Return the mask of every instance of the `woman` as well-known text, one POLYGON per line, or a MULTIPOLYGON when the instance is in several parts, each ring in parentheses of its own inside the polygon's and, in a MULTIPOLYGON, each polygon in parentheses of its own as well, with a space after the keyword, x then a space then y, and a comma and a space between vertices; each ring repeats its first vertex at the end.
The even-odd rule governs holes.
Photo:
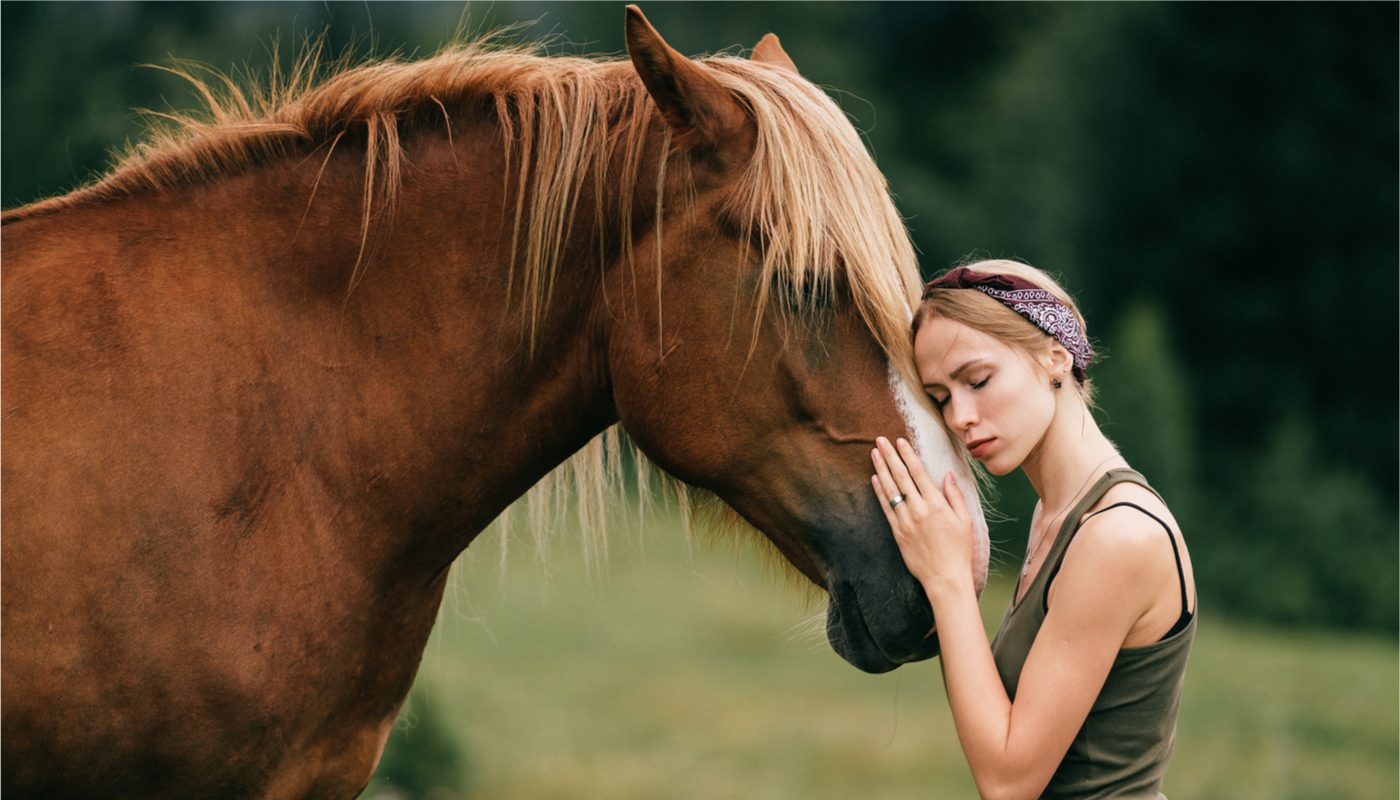
POLYGON ((1084 370, 1094 358, 1082 317, 1064 289, 1042 272, 1019 262, 986 260, 953 270, 928 284, 913 324, 915 357, 922 382, 950 433, 995 476, 1021 468, 1041 498, 1031 521, 1026 557, 1010 607, 993 642, 988 644, 973 589, 971 519, 952 476, 931 477, 907 441, 878 439, 872 480, 909 570, 920 580, 935 612, 947 693, 956 727, 979 791, 984 797, 1157 798, 1171 751, 1184 671, 1196 627, 1190 561, 1177 526, 1163 500, 1127 464, 1088 413, 1093 390, 1084 370))

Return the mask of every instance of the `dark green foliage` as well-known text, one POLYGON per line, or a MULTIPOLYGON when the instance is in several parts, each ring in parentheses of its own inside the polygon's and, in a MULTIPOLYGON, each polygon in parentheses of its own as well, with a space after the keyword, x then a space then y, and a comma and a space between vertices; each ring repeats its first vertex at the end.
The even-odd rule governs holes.
MULTIPOLYGON (((1111 356, 1097 371, 1107 432, 1170 499, 1193 547, 1204 608, 1285 621, 1395 629, 1397 568, 1397 428, 1398 158, 1396 4, 1030 4, 664 3, 645 7, 656 27, 685 53, 751 46, 768 30, 776 31, 804 74, 830 87, 868 137, 932 274, 970 253, 1019 257, 1061 274, 1083 302, 1092 332, 1111 356)), ((3 203, 8 207, 72 187, 107 166, 106 152, 142 130, 132 107, 188 109, 195 103, 176 79, 135 65, 186 56, 226 70, 242 62, 263 70, 268 42, 280 39, 284 59, 305 35, 325 31, 332 52, 354 43, 358 52, 432 51, 466 18, 468 31, 539 18, 527 35, 561 34, 552 52, 621 52, 621 4, 331 4, 305 3, 1 4, 3 203)), ((1023 481, 1011 479, 1002 494, 1006 514, 1020 518, 994 533, 1018 560, 1031 501, 1023 481)))
POLYGON ((1212 492, 1221 521, 1229 524, 1215 528, 1206 556, 1197 556, 1198 568, 1217 594, 1217 605, 1288 623, 1317 623, 1394 630, 1397 624, 1397 545, 1393 511, 1384 505, 1373 488, 1354 470, 1329 464, 1321 456, 1311 427, 1292 419, 1276 431, 1245 480, 1228 492, 1212 492))
POLYGON ((1191 377, 1176 355, 1175 339, 1161 310, 1153 304, 1139 304, 1129 308, 1109 340, 1112 346, 1096 371, 1095 381, 1100 388, 1098 419, 1105 434, 1116 443, 1127 460, 1146 475, 1169 502, 1175 516, 1185 529, 1194 529, 1198 522, 1197 450, 1191 377))

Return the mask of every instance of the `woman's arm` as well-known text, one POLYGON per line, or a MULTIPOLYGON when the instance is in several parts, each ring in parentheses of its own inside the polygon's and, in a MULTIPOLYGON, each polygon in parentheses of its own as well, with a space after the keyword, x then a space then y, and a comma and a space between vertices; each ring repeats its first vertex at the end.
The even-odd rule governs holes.
POLYGON ((877 473, 873 482, 910 571, 923 583, 936 617, 946 689, 958 734, 980 793, 987 798, 1037 797, 1049 781, 1087 715, 1128 632, 1151 604, 1151 530, 1127 531, 1136 521, 1118 519, 1110 534, 1098 517, 1083 524, 1056 580, 1055 600, 1021 671, 1015 703, 1008 698, 996 668, 977 605, 971 570, 971 519, 950 474, 941 488, 928 477, 918 457, 902 439, 898 451, 882 439, 874 457, 877 473), (892 511, 888 506, 892 490, 907 498, 892 511))

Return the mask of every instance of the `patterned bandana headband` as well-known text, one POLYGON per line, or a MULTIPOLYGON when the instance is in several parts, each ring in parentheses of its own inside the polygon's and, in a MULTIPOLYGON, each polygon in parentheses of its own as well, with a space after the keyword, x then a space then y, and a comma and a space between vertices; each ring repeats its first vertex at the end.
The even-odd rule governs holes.
POLYGON ((933 289, 975 289, 998 301, 1013 310, 1060 343, 1072 356, 1072 374, 1082 384, 1085 379, 1085 370, 1094 359, 1095 353, 1073 312, 1050 293, 1023 279, 1010 275, 979 273, 960 266, 927 283, 923 292, 923 299, 927 300, 933 289))

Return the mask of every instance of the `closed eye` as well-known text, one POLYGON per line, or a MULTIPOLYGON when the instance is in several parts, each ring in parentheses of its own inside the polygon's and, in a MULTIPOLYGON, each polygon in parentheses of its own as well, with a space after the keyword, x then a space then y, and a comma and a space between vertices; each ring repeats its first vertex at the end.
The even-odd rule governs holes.
MULTIPOLYGON (((935 408, 942 409, 947 403, 951 396, 949 395, 943 397, 939 397, 930 393, 929 397, 935 408)), ((974 390, 978 390, 986 386, 990 380, 991 375, 990 373, 979 382, 969 384, 970 388, 974 390)))

